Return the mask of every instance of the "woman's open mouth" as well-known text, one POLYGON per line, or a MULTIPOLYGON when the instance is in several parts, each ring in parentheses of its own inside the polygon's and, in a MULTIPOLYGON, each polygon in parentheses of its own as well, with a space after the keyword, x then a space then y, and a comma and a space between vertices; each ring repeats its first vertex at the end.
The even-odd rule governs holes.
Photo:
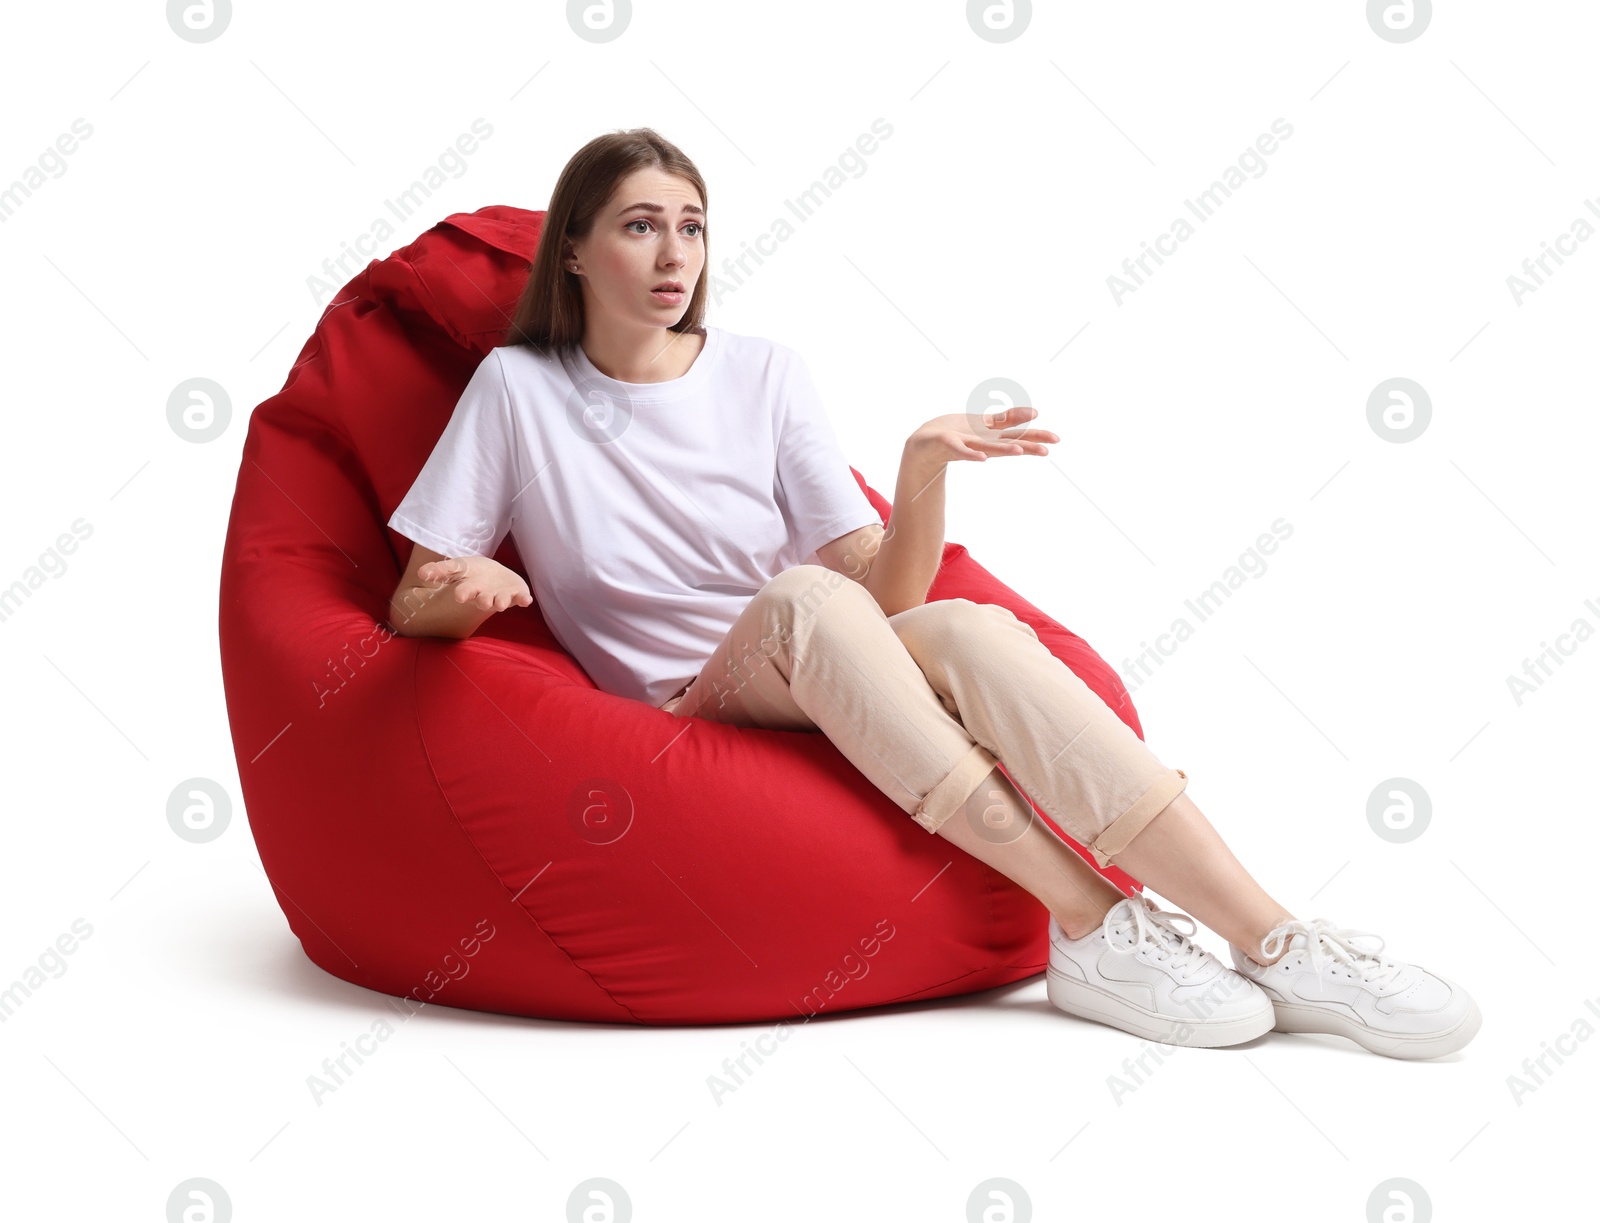
POLYGON ((682 290, 658 290, 651 290, 653 296, 660 301, 667 304, 681 304, 686 296, 682 290))

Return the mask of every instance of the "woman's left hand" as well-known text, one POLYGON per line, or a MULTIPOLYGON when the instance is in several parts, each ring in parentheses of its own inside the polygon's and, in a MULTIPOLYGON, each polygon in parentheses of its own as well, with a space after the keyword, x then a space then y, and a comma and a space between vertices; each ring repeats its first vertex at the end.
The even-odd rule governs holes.
POLYGON ((934 418, 918 428, 907 441, 907 452, 923 463, 945 463, 955 460, 985 461, 990 455, 1002 456, 1020 454, 1049 455, 1047 443, 1060 442, 1059 436, 1050 431, 1034 428, 1017 428, 1021 423, 1035 418, 1039 414, 1032 406, 1019 405, 989 413, 956 413, 934 418))

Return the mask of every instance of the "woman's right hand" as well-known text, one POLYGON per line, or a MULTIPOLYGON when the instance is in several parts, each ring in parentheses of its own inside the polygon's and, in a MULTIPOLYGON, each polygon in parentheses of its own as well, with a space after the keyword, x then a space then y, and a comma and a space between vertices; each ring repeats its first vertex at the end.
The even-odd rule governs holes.
POLYGON ((527 582, 521 576, 491 558, 479 556, 465 556, 432 561, 419 567, 416 577, 430 589, 437 590, 447 585, 454 586, 454 599, 461 604, 471 602, 482 611, 499 612, 513 606, 527 607, 533 602, 527 582))

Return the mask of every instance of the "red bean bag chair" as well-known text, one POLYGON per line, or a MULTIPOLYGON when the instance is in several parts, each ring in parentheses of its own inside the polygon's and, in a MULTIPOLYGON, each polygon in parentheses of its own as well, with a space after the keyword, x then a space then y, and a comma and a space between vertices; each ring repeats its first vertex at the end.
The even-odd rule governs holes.
MULTIPOLYGON (((433 447, 474 367, 502 339, 539 237, 543 213, 498 205, 447 217, 409 245, 370 265, 333 297, 278 392, 251 414, 223 552, 219 621, 222 676, 247 819, 279 905, 310 960, 338 978, 388 994, 457 1007, 546 1018, 662 1024, 780 1020, 986 990, 1041 973, 1047 964, 1046 909, 1012 881, 917 825, 852 766, 822 734, 742 728, 684 718, 599 690, 548 630, 536 605, 495 615, 468 640, 402 638, 387 627, 388 603, 412 544, 385 525, 433 447)), ((1114 671, 1081 640, 992 576, 960 544, 948 543, 930 600, 960 597, 1006 605, 1142 736, 1129 696, 1114 671)), ((527 576, 509 535, 496 559, 527 576)), ((1103 872, 1126 892, 1140 886, 1114 866, 1103 872)), ((856 475, 886 522, 891 505, 856 475)))

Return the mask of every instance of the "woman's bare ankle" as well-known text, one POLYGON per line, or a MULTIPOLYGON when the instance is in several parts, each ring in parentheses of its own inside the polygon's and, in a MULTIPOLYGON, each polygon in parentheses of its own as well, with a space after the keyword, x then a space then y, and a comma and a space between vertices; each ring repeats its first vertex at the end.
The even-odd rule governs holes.
POLYGON ((1260 937, 1240 947, 1252 961, 1264 967, 1274 964, 1288 952, 1288 939, 1284 940, 1276 955, 1269 958, 1263 955, 1262 943, 1268 934, 1279 925, 1296 919, 1287 914, 1282 914, 1271 928, 1262 932, 1260 937))
POLYGON ((1082 904, 1063 911, 1051 910, 1058 924, 1067 938, 1075 940, 1085 937, 1099 928, 1103 923, 1106 913, 1118 902, 1119 898, 1112 900, 1098 913, 1082 904))

